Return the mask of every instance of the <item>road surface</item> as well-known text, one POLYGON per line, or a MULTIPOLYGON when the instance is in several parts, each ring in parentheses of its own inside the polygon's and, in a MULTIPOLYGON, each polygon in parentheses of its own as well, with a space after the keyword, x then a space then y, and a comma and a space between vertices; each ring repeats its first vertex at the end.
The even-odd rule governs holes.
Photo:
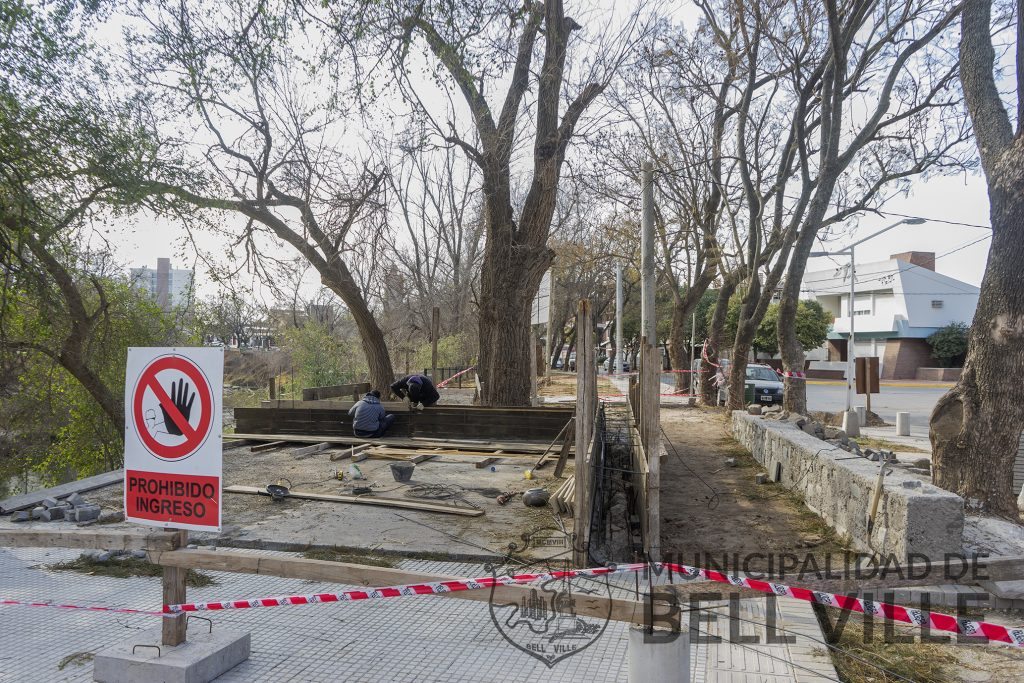
MULTIPOLYGON (((941 386, 923 386, 919 387, 887 386, 883 384, 880 388, 880 393, 871 396, 872 410, 889 423, 895 424, 897 411, 910 411, 910 421, 912 433, 927 432, 930 414, 937 401, 948 389, 941 386)), ((808 387, 808 409, 832 412, 845 410, 846 385, 830 385, 810 383, 808 387)), ((854 405, 864 405, 864 396, 857 395, 854 405)))

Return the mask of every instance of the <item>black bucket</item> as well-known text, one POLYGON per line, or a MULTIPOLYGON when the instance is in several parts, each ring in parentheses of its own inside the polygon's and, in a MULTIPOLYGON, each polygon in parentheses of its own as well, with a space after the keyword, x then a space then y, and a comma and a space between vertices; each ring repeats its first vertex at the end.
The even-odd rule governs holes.
POLYGON ((411 480, 413 472, 415 468, 415 464, 410 462, 396 462, 390 464, 392 474, 396 482, 407 482, 411 480))

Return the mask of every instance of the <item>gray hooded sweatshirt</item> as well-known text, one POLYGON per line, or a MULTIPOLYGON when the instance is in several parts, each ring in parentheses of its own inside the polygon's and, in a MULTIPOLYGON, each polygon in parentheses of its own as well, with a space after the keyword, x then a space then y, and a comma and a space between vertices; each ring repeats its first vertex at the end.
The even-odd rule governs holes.
POLYGON ((353 429, 368 432, 375 432, 379 427, 381 421, 387 413, 377 397, 367 393, 361 400, 353 405, 349 411, 350 417, 354 415, 353 424, 353 429))

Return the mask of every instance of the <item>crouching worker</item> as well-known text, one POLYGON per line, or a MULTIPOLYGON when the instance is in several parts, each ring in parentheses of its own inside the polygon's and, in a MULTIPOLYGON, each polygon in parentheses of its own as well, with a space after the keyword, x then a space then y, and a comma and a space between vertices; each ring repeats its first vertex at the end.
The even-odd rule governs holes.
POLYGON ((425 407, 433 406, 439 401, 440 394, 429 377, 422 375, 409 375, 393 383, 390 388, 395 395, 403 399, 408 396, 411 405, 421 404, 425 407))
POLYGON ((380 391, 374 390, 364 395, 364 397, 350 408, 349 415, 353 417, 353 432, 356 437, 365 438, 378 438, 383 436, 393 424, 395 420, 395 415, 387 414, 380 400, 380 391))

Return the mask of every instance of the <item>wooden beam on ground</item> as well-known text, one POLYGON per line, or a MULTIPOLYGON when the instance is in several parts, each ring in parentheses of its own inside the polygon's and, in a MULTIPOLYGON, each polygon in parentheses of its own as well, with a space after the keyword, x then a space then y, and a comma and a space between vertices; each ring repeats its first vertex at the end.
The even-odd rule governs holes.
POLYGON ((114 470, 108 472, 52 487, 0 500, 0 514, 5 514, 38 506, 47 497, 60 499, 75 493, 83 493, 121 483, 124 477, 124 470, 114 470))
MULTIPOLYGON (((445 574, 414 572, 398 569, 292 557, 270 556, 254 553, 242 553, 222 550, 189 549, 170 552, 150 552, 150 561, 159 565, 272 576, 313 581, 319 583, 334 583, 363 587, 377 587, 456 580, 468 578, 445 574)), ((645 604, 644 600, 628 600, 575 593, 571 601, 556 601, 551 607, 556 611, 564 610, 570 613, 637 624, 644 622, 645 604)), ((523 598, 530 598, 537 588, 533 586, 501 586, 493 588, 442 593, 438 597, 486 602, 493 601, 497 604, 519 604, 523 598)), ((654 607, 659 614, 668 612, 667 605, 657 600, 654 607)), ((693 592, 708 591, 707 582, 692 585, 693 592)), ((684 590, 692 586, 679 586, 684 590)))
MULTIPOLYGON (((364 444, 411 448, 425 448, 427 439, 413 438, 390 438, 372 439, 344 436, 326 436, 302 434, 269 434, 233 433, 223 435, 224 440, 245 440, 269 442, 274 441, 283 441, 287 443, 303 443, 314 444, 324 442, 333 444, 354 445, 364 444)), ((544 444, 535 442, 487 441, 476 441, 452 439, 430 439, 429 447, 446 447, 455 450, 470 447, 482 446, 505 450, 510 455, 515 453, 540 454, 544 449, 544 444)))
MULTIPOLYGON (((371 496, 358 496, 339 494, 326 494, 290 491, 287 497, 305 500, 340 503, 346 503, 398 508, 474 517, 485 515, 483 510, 465 507, 460 507, 430 502, 392 498, 386 498, 371 496)), ((233 485, 223 488, 224 493, 271 496, 265 489, 254 487, 233 485)))
POLYGON ((176 536, 162 532, 151 532, 116 530, 95 530, 45 529, 33 526, 28 528, 10 529, 0 529, 0 547, 53 547, 83 549, 114 550, 173 550, 176 546, 176 536))
MULTIPOLYGON (((350 458, 354 458, 368 449, 371 448, 371 444, 363 444, 358 446, 354 446, 336 453, 332 453, 330 456, 330 462, 338 461, 350 458)), ((365 459, 365 457, 360 459, 365 459)))
POLYGON ((252 453, 256 453, 274 449, 288 444, 284 441, 276 441, 274 442, 265 443, 252 446, 249 450, 252 453))
POLYGON ((437 457, 441 454, 434 452, 429 453, 425 453, 413 456, 407 459, 409 460, 407 461, 417 464, 431 459, 437 457))
POLYGON ((495 457, 488 457, 483 460, 479 461, 474 464, 475 468, 480 469, 484 469, 492 465, 501 461, 501 458, 495 457))
POLYGON ((329 448, 332 444, 324 442, 297 449, 291 452, 291 455, 296 458, 303 458, 320 452, 329 448))

